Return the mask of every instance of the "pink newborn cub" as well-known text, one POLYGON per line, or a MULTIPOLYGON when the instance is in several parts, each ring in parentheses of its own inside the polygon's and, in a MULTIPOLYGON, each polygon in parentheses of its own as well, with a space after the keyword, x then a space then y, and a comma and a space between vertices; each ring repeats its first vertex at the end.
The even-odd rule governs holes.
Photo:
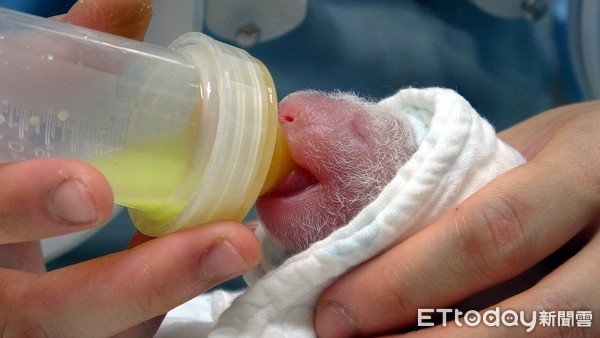
POLYGON ((301 251, 316 241, 326 237, 334 230, 346 224, 365 206, 370 203, 416 150, 416 145, 409 125, 400 112, 390 112, 373 103, 348 93, 334 93, 330 94, 314 91, 301 91, 288 96, 280 103, 279 120, 286 134, 291 156, 297 168, 278 186, 258 200, 256 205, 258 213, 266 229, 291 252, 301 251))

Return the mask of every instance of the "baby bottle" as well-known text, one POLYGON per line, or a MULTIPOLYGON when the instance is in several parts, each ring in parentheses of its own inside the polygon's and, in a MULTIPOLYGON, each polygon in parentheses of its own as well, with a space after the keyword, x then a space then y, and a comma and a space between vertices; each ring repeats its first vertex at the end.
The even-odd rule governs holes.
POLYGON ((289 169, 290 164, 284 139, 278 126, 276 93, 271 76, 263 64, 243 50, 217 41, 200 33, 189 33, 177 38, 168 49, 0 8, 0 159, 2 163, 41 157, 69 157, 89 162, 105 175, 114 193, 116 203, 128 207, 133 222, 140 231, 148 235, 157 236, 193 225, 215 220, 242 220, 259 194, 273 186, 289 169))

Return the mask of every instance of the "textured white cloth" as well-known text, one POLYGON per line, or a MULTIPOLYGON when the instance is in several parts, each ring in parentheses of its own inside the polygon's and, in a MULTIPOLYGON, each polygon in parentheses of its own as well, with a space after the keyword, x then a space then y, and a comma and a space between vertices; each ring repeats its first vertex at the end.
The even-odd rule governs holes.
MULTIPOLYGON (((237 298, 218 292, 212 306, 213 319, 218 319, 209 337, 314 337, 313 320, 314 305, 319 294, 334 280, 344 272, 379 253, 394 242, 404 239, 431 223, 445 211, 455 206, 498 175, 524 162, 523 157, 496 137, 495 131, 488 122, 481 118, 465 99, 453 91, 440 88, 414 89, 409 87, 379 102, 381 106, 394 112, 405 114, 411 123, 419 146, 417 151, 403 166, 375 200, 366 207, 350 222, 310 248, 286 260, 284 252, 272 243, 264 231, 259 232, 265 251, 262 263, 247 276, 251 286, 237 298)), ((158 336, 167 337, 166 332, 177 325, 169 314, 158 336)))

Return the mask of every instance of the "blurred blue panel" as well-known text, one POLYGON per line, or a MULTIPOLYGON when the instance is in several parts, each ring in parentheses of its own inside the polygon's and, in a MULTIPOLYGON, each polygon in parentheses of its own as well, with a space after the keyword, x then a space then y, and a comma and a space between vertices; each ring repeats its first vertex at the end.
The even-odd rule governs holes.
POLYGON ((13 9, 41 16, 51 16, 65 13, 77 0, 54 0, 50 1, 46 0, 0 0, 0 7, 10 8, 13 9))
POLYGON ((570 100, 564 79, 566 69, 561 68, 556 34, 550 15, 539 21, 529 21, 523 18, 508 19, 495 17, 483 12, 467 0, 443 1, 393 1, 389 0, 357 1, 311 0, 306 19, 299 28, 280 38, 254 46, 249 52, 264 62, 272 73, 280 97, 300 89, 311 88, 329 91, 334 90, 354 91, 363 96, 378 99, 392 94, 400 88, 411 87, 441 86, 455 89, 469 100, 475 108, 499 129, 503 129, 527 117, 570 100))

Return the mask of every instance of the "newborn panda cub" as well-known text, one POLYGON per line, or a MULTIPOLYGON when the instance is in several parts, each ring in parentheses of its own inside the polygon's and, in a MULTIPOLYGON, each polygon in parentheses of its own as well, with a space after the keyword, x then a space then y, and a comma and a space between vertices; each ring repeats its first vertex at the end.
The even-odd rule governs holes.
POLYGON ((410 126, 400 112, 387 111, 374 103, 347 93, 325 93, 314 91, 301 91, 288 96, 280 102, 279 119, 287 138, 290 154, 296 167, 286 179, 271 191, 258 199, 256 205, 258 215, 268 232, 292 253, 301 251, 313 243, 328 236, 334 230, 348 223, 363 208, 372 201, 395 175, 398 170, 416 150, 417 146, 414 141, 410 126))

